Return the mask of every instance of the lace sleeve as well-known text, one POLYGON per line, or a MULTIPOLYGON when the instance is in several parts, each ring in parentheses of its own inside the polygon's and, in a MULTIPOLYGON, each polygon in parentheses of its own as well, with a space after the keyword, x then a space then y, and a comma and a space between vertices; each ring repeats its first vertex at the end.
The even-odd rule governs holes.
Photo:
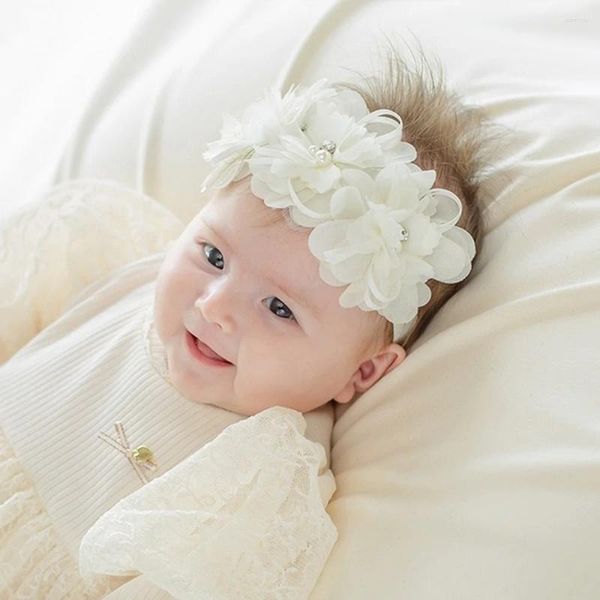
POLYGON ((86 286, 125 264, 163 250, 184 229, 184 224, 165 207, 148 196, 109 180, 80 179, 68 181, 50 189, 35 200, 7 218, 0 225, 0 365, 40 331, 58 317, 72 298, 86 286))
POLYGON ((337 539, 337 530, 325 508, 335 488, 334 476, 327 467, 324 447, 304 437, 306 422, 301 412, 276 406, 229 426, 213 440, 172 469, 120 501, 99 519, 85 534, 80 545, 80 572, 85 578, 92 573, 120 575, 140 575, 179 600, 207 598, 214 600, 302 600, 308 598, 337 539))

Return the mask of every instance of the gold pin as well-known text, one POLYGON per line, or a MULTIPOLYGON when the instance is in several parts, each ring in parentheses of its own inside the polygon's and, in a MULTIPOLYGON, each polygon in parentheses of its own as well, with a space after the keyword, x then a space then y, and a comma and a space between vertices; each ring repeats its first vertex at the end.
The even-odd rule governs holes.
POLYGON ((122 422, 116 422, 114 426, 119 438, 118 440, 101 431, 98 436, 102 440, 118 450, 126 456, 142 482, 147 484, 148 480, 146 475, 142 469, 153 471, 158 468, 153 453, 147 446, 141 445, 131 450, 122 422))

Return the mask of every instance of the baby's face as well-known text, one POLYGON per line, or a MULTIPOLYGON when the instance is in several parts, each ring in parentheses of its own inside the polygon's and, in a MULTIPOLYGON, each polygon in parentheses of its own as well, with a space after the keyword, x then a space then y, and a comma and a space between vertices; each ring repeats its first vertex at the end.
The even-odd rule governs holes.
POLYGON ((338 300, 344 288, 331 286, 320 280, 318 260, 310 253, 307 242, 310 229, 292 230, 285 222, 267 223, 274 211, 250 193, 245 185, 235 184, 216 193, 170 248, 161 267, 156 286, 154 319, 157 333, 165 346, 171 381, 181 394, 192 401, 216 405, 239 414, 252 415, 274 405, 285 406, 305 413, 333 399, 347 403, 364 384, 368 387, 383 374, 382 364, 366 362, 369 343, 377 326, 377 313, 340 307, 338 300), (190 331, 228 362, 201 359, 196 355, 190 331))

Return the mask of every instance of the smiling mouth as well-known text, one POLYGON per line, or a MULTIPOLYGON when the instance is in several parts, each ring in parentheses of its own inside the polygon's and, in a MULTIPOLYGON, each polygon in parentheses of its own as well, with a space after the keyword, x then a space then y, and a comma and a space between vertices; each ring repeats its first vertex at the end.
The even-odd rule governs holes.
POLYGON ((203 362, 209 362, 210 364, 221 365, 231 365, 233 364, 216 353, 208 346, 194 336, 191 332, 187 331, 186 335, 188 336, 189 340, 190 348, 197 358, 203 359, 203 362))

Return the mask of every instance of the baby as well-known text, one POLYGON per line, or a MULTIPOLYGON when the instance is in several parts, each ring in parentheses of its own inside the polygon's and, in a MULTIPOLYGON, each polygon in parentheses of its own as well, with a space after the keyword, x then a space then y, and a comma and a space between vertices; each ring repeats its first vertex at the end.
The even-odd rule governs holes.
MULTIPOLYGON (((350 404, 400 364, 436 312, 467 280, 482 237, 477 184, 490 141, 481 112, 465 108, 432 76, 427 80, 426 63, 413 72, 392 48, 388 80, 371 79, 366 87, 320 81, 306 88, 292 88, 283 97, 272 91, 245 111, 241 119, 226 118, 221 140, 211 143, 205 157, 213 168, 204 183, 210 199, 166 251, 136 258, 87 287, 0 368, 1 435, 0 562, 0 597, 42 598, 58 592, 78 598, 131 597, 135 576, 142 574, 175 597, 223 591, 210 575, 227 569, 226 552, 240 551, 240 565, 227 589, 251 589, 250 577, 269 564, 279 585, 287 564, 306 574, 293 598, 307 597, 336 538, 324 508, 334 491, 329 464, 330 407, 350 404), (276 570, 272 559, 258 563, 247 540, 260 535, 281 541, 275 523, 294 495, 297 536, 309 535, 276 570), (270 484, 285 494, 280 508, 267 508, 273 492, 259 488, 265 472, 271 472, 270 484), (226 513, 244 526, 224 533, 209 528, 226 513), (79 548, 87 569, 104 575, 84 580, 78 571, 79 548), (168 536, 186 530, 189 553, 168 536), (247 488, 264 495, 252 511, 247 488), (205 555, 194 554, 205 538, 213 540, 205 555), (130 534, 143 531, 151 521, 157 525, 146 538, 130 534), (312 558, 300 557, 302 544, 315 548, 312 558), (301 464, 303 480, 288 475, 301 464), (213 561, 211 569, 199 569, 200 560, 213 561), (219 470, 214 467, 221 456, 229 457, 219 470)), ((144 197, 148 213, 166 210, 144 197)))
POLYGON ((157 280, 155 306, 155 327, 166 349, 171 380, 183 395, 196 402, 213 404, 244 415, 253 415, 273 405, 286 406, 302 412, 308 412, 332 400, 341 403, 349 402, 401 362, 405 355, 404 349, 395 342, 374 348, 374 332, 382 329, 379 314, 355 308, 342 308, 339 303, 341 289, 327 284, 319 276, 319 262, 308 250, 308 229, 293 230, 284 221, 268 223, 273 211, 250 191, 247 177, 216 193, 192 221, 167 254, 157 280))

